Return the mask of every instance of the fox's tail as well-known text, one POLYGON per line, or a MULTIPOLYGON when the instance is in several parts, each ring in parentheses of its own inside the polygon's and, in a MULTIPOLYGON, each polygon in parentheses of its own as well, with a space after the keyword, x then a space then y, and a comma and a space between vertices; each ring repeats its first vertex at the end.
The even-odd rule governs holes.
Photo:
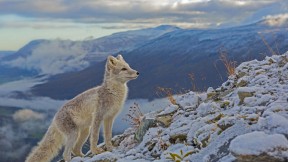
POLYGON ((52 123, 48 129, 42 140, 40 141, 36 147, 32 149, 32 151, 27 158, 25 162, 48 162, 52 160, 58 153, 63 143, 63 135, 59 131, 54 123, 52 121, 52 123))

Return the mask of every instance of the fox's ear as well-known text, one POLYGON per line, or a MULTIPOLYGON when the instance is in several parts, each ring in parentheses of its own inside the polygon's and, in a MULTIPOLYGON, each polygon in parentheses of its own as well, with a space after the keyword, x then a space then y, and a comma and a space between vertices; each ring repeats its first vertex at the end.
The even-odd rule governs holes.
POLYGON ((116 66, 117 60, 116 58, 112 56, 108 56, 107 62, 109 65, 116 66))
POLYGON ((116 58, 112 56, 108 56, 106 65, 106 69, 108 72, 112 69, 115 68, 117 61, 117 59, 116 58))
POLYGON ((124 60, 121 54, 120 53, 117 57, 118 60, 124 60))

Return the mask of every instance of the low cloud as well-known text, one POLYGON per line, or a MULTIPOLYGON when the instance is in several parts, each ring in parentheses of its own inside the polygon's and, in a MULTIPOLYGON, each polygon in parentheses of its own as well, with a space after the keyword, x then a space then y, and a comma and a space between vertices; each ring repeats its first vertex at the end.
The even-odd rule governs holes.
MULTIPOLYGON (((47 129, 47 128, 50 123, 51 119, 47 120, 38 120, 36 123, 35 120, 28 120, 28 119, 22 122, 16 122, 18 123, 13 122, 13 119, 7 118, 5 124, 0 124, 0 157, 0 161, 4 161, 9 162, 7 161, 19 162, 23 162, 33 146, 34 145, 36 145, 37 139, 38 141, 42 134, 44 134, 47 129)), ((39 114, 40 113, 32 112, 34 115, 28 115, 26 111, 26 113, 20 117, 23 119, 24 116, 29 116, 33 118, 33 117, 39 118, 39 114), (35 115, 35 113, 37 114, 37 117, 35 115)))
POLYGON ((17 59, 2 63, 5 65, 12 67, 24 68, 30 70, 37 70, 41 74, 52 75, 71 71, 75 71, 83 69, 89 66, 89 62, 84 60, 87 52, 82 46, 82 42, 77 42, 66 40, 54 40, 52 41, 47 41, 43 42, 32 51, 31 55, 24 57, 18 57, 17 59))
POLYGON ((24 139, 27 138, 27 134, 23 130, 16 128, 11 124, 7 124, 9 125, 1 126, 0 127, 0 137, 1 135, 0 144, 0 160, 3 161, 8 161, 19 162, 23 161, 31 147, 32 146, 26 143, 25 143, 24 139))
POLYGON ((21 92, 26 93, 34 86, 38 84, 40 84, 44 83, 47 78, 46 77, 42 77, 40 78, 28 78, 20 80, 8 82, 9 83, 0 84, 0 97, 6 97, 11 95, 11 93, 16 92, 21 92))
POLYGON ((54 100, 48 97, 35 97, 31 99, 27 100, 28 99, 19 99, 7 97, 0 97, 0 101, 1 105, 6 106, 18 107, 23 108, 29 108, 39 110, 57 110, 66 102, 63 100, 54 100))
POLYGON ((34 110, 28 109, 23 109, 16 111, 13 115, 13 119, 17 122, 23 122, 37 120, 43 120, 44 118, 44 114, 43 114, 36 112, 32 111, 34 110))
POLYGON ((269 15, 264 18, 264 23, 267 25, 271 26, 275 26, 280 27, 278 26, 288 25, 288 14, 280 14, 278 15, 269 15))
POLYGON ((30 92, 31 88, 36 85, 45 82, 46 77, 41 77, 43 78, 29 78, 16 81, 14 81, 3 84, 0 85, 0 100, 1 106, 8 106, 13 107, 26 108, 40 110, 56 110, 60 108, 66 100, 55 100, 48 97, 39 97, 33 96, 30 92), (18 95, 20 94, 21 96, 18 95))
MULTIPOLYGON (((0 27, 5 28, 13 28, 17 29, 22 28, 31 28, 36 30, 47 29, 51 30, 52 29, 75 29, 75 28, 79 29, 83 24, 78 24, 71 21, 67 21, 63 20, 64 21, 58 20, 60 21, 51 20, 50 22, 44 19, 38 20, 36 21, 27 19, 25 20, 15 21, 11 20, 7 20, 3 21, 4 22, 0 24, 0 27), (30 23, 27 23, 28 22, 30 23)), ((93 27, 92 25, 91 27, 93 27)))

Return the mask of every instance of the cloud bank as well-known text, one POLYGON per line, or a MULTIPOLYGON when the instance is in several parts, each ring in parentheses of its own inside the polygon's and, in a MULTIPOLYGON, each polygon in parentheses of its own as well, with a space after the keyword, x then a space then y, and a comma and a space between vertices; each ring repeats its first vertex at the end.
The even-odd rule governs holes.
POLYGON ((238 24, 258 14, 264 8, 266 8, 266 13, 262 13, 262 17, 271 14, 279 14, 287 11, 288 2, 285 0, 204 0, 161 0, 157 1, 153 0, 120 0, 116 1, 108 0, 87 0, 83 1, 79 0, 73 0, 69 1, 61 0, 46 1, 36 0, 17 0, 13 1, 9 0, 2 0, 0 3, 0 14, 13 15, 20 15, 24 17, 29 17, 35 19, 36 21, 44 19, 48 20, 69 21, 88 24, 100 24, 106 27, 121 26, 126 23, 126 28, 132 27, 136 24, 141 25, 150 25, 168 24, 177 25, 181 27, 199 28, 212 27, 228 24, 238 24), (269 8, 274 7, 277 3, 278 8, 269 11, 269 8))
POLYGON ((90 36, 99 37, 111 34, 117 32, 158 26, 163 24, 170 25, 174 25, 183 28, 199 29, 231 27, 236 26, 249 24, 257 22, 267 15, 275 15, 288 13, 288 0, 190 0, 119 0, 115 1, 109 0, 87 0, 83 1, 79 0, 54 0, 50 1, 36 0, 0 0, 0 35, 3 37, 0 45, 0 49, 5 50, 17 50, 27 42, 34 39, 43 38, 50 39, 61 38, 77 40, 83 39, 90 36))
POLYGON ((21 68, 25 67, 25 69, 32 70, 37 70, 41 74, 46 74, 50 75, 79 70, 86 68, 89 64, 89 62, 84 60, 84 58, 86 55, 87 51, 85 51, 83 47, 81 42, 78 42, 66 40, 65 41, 59 40, 54 40, 52 41, 46 41, 37 46, 28 57, 23 56, 11 61, 5 62, 2 64, 12 67, 16 67, 21 68))

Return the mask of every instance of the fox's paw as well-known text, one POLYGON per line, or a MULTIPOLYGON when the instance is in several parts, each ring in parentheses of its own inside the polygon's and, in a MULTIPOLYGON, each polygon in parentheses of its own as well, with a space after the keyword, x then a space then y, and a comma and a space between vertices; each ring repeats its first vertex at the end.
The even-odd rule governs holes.
POLYGON ((72 152, 74 156, 82 157, 86 156, 80 151, 77 151, 73 150, 72 152))
POLYGON ((92 154, 96 155, 101 153, 105 151, 104 150, 100 148, 96 147, 91 147, 90 149, 92 153, 92 154))
POLYGON ((112 145, 105 145, 106 149, 106 150, 111 152, 115 147, 112 145))

